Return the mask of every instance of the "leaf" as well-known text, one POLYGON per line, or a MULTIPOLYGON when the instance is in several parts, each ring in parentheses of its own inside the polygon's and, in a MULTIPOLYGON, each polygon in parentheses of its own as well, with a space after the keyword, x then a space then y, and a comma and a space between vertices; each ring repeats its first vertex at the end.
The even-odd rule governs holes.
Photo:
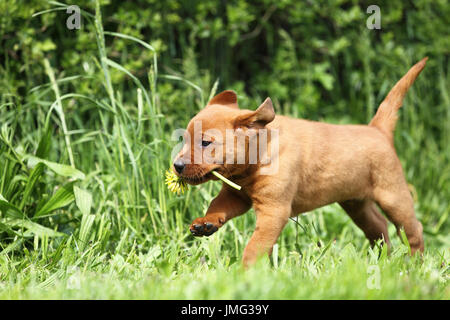
POLYGON ((107 35, 115 36, 126 39, 134 41, 140 44, 149 50, 153 52, 155 52, 155 49, 149 44, 135 37, 128 35, 120 33, 105 31, 104 30, 104 34, 107 35))
POLYGON ((15 220, 3 221, 6 225, 12 225, 15 227, 21 227, 26 229, 35 235, 40 236, 56 237, 65 235, 65 234, 58 232, 34 222, 28 220, 24 220, 14 219, 15 220))
POLYGON ((77 207, 79 208, 83 215, 86 215, 90 213, 92 202, 92 197, 91 193, 75 186, 74 189, 74 194, 77 207))
POLYGON ((334 78, 326 71, 329 67, 329 63, 327 62, 325 63, 318 64, 314 66, 314 72, 315 78, 326 88, 324 89, 330 90, 333 88, 334 78))
POLYGON ((39 142, 38 147, 36 152, 36 156, 40 158, 46 158, 48 155, 50 151, 51 143, 52 129, 51 131, 50 126, 48 126, 48 127, 44 129, 44 132, 39 142))
POLYGON ((73 182, 72 182, 65 185, 58 189, 54 195, 46 202, 34 216, 36 218, 47 214, 55 210, 63 207, 69 204, 75 199, 73 189, 73 182))
POLYGON ((12 230, 14 228, 22 228, 26 229, 28 234, 21 233, 22 235, 29 236, 33 235, 53 237, 66 235, 65 234, 58 232, 34 222, 24 219, 8 219, 2 218, 4 219, 0 219, 0 224, 12 230))
POLYGON ((94 222, 95 218, 95 215, 87 214, 88 215, 83 215, 82 221, 81 222, 79 235, 79 239, 81 242, 81 247, 80 245, 81 250, 84 250, 88 242, 91 235, 90 231, 94 222))
POLYGON ((50 39, 46 39, 46 40, 40 42, 36 42, 35 45, 36 49, 40 51, 50 51, 55 49, 56 47, 56 46, 50 39))
POLYGON ((23 209, 27 201, 36 182, 37 182, 39 178, 42 174, 44 169, 44 164, 42 163, 38 163, 33 169, 28 178, 27 183, 25 188, 20 206, 20 209, 23 209))
POLYGON ((325 73, 320 73, 322 74, 318 74, 317 77, 318 79, 325 88, 325 89, 329 90, 333 89, 334 78, 330 75, 325 73))
POLYGON ((401 239, 403 244, 407 247, 409 255, 410 253, 411 255, 411 248, 405 232, 403 228, 401 228, 400 231, 400 237, 401 239))
POLYGON ((22 239, 18 239, 20 240, 15 241, 8 245, 5 249, 0 252, 0 255, 4 255, 10 252, 15 250, 15 249, 20 247, 22 244, 23 240, 22 239))
POLYGON ((53 162, 47 160, 32 156, 28 156, 29 161, 27 165, 32 166, 38 163, 42 163, 46 165, 46 166, 57 174, 61 176, 68 177, 79 180, 83 180, 85 178, 85 174, 82 172, 70 166, 57 163, 53 162))
POLYGON ((23 214, 21 210, 7 201, 0 193, 0 211, 5 213, 5 214, 15 218, 22 218, 23 216, 23 214))

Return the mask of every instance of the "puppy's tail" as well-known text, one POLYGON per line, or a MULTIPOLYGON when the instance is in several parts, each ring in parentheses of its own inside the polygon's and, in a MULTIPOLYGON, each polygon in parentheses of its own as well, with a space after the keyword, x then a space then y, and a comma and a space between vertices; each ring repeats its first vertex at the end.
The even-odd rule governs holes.
POLYGON ((398 117, 397 112, 402 105, 404 96, 417 77, 425 66, 428 57, 425 57, 411 68, 394 86, 380 105, 376 114, 368 125, 376 127, 388 136, 388 137, 393 143, 393 134, 398 117))

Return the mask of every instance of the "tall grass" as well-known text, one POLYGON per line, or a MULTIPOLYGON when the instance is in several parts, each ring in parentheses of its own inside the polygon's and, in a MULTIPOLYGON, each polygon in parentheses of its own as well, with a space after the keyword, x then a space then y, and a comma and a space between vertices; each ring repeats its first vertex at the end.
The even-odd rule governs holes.
MULTIPOLYGON (((163 95, 164 83, 175 81, 181 90, 189 92, 191 106, 178 106, 186 119, 193 115, 217 89, 218 81, 210 86, 201 86, 183 76, 159 73, 157 54, 151 45, 132 36, 103 30, 100 3, 96 1, 95 15, 87 15, 87 21, 93 24, 98 51, 86 70, 74 75, 65 75, 51 58, 42 60, 49 80, 28 90, 22 104, 12 95, 3 95, 0 102, 0 298, 297 298, 449 298, 448 281, 448 265, 450 194, 449 104, 447 71, 438 75, 436 83, 418 80, 406 99, 396 137, 396 143, 416 200, 417 213, 425 227, 427 252, 423 260, 405 257, 406 249, 390 226, 395 249, 391 257, 370 248, 363 235, 336 204, 292 220, 284 231, 269 265, 262 263, 253 271, 243 273, 238 262, 254 227, 253 211, 232 221, 210 238, 195 239, 188 233, 188 224, 203 213, 221 185, 214 182, 192 188, 183 196, 170 195, 164 184, 164 171, 170 164, 170 153, 175 142, 170 140, 173 129, 186 126, 169 113, 164 103, 171 100, 163 95), (154 57, 144 82, 120 62, 108 56, 107 38, 122 38, 150 51, 154 57), (382 277, 381 289, 367 288, 368 266, 379 266, 382 277), (73 91, 71 83, 80 81, 102 89, 101 93, 90 96, 73 91), (432 106, 426 93, 437 89, 442 96, 442 105, 432 106), (130 91, 117 86, 111 79, 121 73, 130 91)), ((371 114, 379 98, 369 86, 366 98, 371 114)), ((392 74, 386 82, 393 84, 414 61, 410 61, 392 74)), ((365 64, 368 85, 370 67, 365 64)), ((56 11, 65 6, 54 2, 56 11)))

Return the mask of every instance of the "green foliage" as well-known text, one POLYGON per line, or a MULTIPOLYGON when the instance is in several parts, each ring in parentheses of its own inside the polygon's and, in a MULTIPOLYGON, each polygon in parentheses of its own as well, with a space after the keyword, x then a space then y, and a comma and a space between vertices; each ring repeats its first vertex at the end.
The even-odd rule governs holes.
POLYGON ((367 30, 365 1, 193 1, 77 1, 83 14, 81 30, 68 30, 66 4, 52 1, 0 1, 0 253, 0 287, 8 287, 0 298, 42 297, 42 288, 54 288, 46 297, 265 298, 447 298, 450 196, 450 151, 449 44, 448 21, 450 8, 445 1, 381 2, 381 30, 367 30), (164 185, 164 170, 169 167, 172 147, 171 132, 185 125, 216 91, 231 89, 238 91, 241 108, 255 109, 267 95, 271 97, 278 113, 338 123, 367 123, 388 91, 411 65, 426 55, 431 59, 405 99, 396 133, 396 146, 416 201, 416 212, 424 227, 427 252, 422 263, 404 257, 407 250, 390 226, 396 252, 391 255, 369 249, 362 233, 336 205, 322 208, 289 223, 280 239, 272 267, 259 266, 254 273, 242 274, 238 261, 255 225, 252 212, 232 221, 209 239, 193 239, 188 232, 189 222, 203 214, 220 185, 212 182, 192 188, 182 195, 171 195, 164 185), (367 267, 380 264, 384 281, 380 292, 366 288, 367 267), (82 290, 66 291, 74 267, 82 280, 82 290), (191 290, 192 274, 206 275, 196 280, 200 285, 191 290), (155 296, 153 288, 169 288, 165 296, 155 296), (103 275, 111 277, 105 285, 103 275), (134 281, 144 279, 141 286, 134 281))
POLYGON ((82 257, 67 245, 57 254, 58 265, 50 267, 44 264, 34 252, 27 252, 23 259, 12 264, 0 255, 0 274, 8 274, 7 281, 11 282, 0 290, 0 299, 198 299, 358 299, 449 299, 450 293, 446 282, 448 277, 448 267, 442 266, 449 257, 447 252, 441 256, 425 254, 424 259, 404 259, 407 248, 400 245, 388 258, 382 258, 380 250, 360 250, 350 243, 345 246, 331 244, 328 250, 313 243, 305 244, 303 253, 281 250, 281 257, 271 265, 264 260, 245 273, 238 264, 230 264, 229 252, 215 238, 211 241, 203 239, 188 251, 181 251, 175 241, 163 246, 151 246, 145 254, 134 251, 109 256, 96 254, 88 249, 82 257), (210 256, 215 256, 214 261, 204 260, 205 252, 210 256), (32 266, 27 268, 31 261, 35 261, 32 266))

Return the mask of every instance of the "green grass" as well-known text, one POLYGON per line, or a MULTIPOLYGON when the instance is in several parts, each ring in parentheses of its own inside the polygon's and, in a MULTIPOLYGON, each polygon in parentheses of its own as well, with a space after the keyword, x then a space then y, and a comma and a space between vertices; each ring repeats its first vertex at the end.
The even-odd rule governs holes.
POLYGON ((259 265, 245 272, 236 264, 230 265, 229 250, 224 249, 219 237, 203 241, 194 249, 184 250, 174 245, 152 247, 149 253, 139 254, 132 252, 127 255, 116 254, 110 257, 94 254, 90 257, 80 257, 74 250, 66 249, 57 267, 51 268, 37 257, 30 256, 15 267, 13 262, 8 272, 11 278, 3 282, 0 294, 1 299, 200 299, 448 299, 450 294, 446 281, 445 257, 440 257, 438 252, 428 252, 422 260, 404 258, 405 250, 400 250, 388 258, 379 259, 376 252, 357 249, 352 243, 345 246, 332 244, 328 250, 312 245, 305 245, 303 256, 295 251, 281 250, 277 265, 268 265, 262 261, 259 265), (379 287, 375 276, 379 269, 379 287))
MULTIPOLYGON (((92 18, 99 55, 89 60, 89 71, 69 75, 59 71, 55 60, 43 59, 47 78, 28 90, 20 100, 13 92, 1 96, 0 104, 0 299, 70 299, 74 298, 155 299, 449 299, 449 255, 450 169, 448 79, 444 72, 435 77, 423 73, 410 91, 401 114, 396 136, 397 149, 415 194, 417 215, 424 225, 426 252, 422 258, 408 256, 406 247, 389 227, 394 250, 391 254, 370 248, 362 233, 337 205, 321 208, 288 223, 269 262, 263 259, 254 269, 243 271, 240 264, 242 253, 256 223, 253 211, 230 222, 210 238, 193 238, 187 228, 194 218, 203 215, 220 186, 218 181, 190 188, 184 195, 172 195, 164 184, 164 171, 170 166, 170 154, 176 142, 171 140, 171 131, 183 126, 215 91, 218 85, 200 86, 179 75, 160 74, 153 46, 131 36, 103 31, 99 4, 92 18), (144 82, 120 63, 108 57, 107 37, 126 39, 155 55, 144 82), (182 92, 190 98, 181 106, 172 104, 182 92), (439 105, 432 101, 428 92, 437 91, 441 98, 439 105), (379 269, 379 289, 370 285, 376 275, 379 269), (80 94, 76 89, 81 81, 85 88, 80 94), (176 85, 176 90, 169 91, 167 83, 176 85), (113 81, 124 76, 122 82, 113 81)), ((351 116, 343 114, 339 119, 330 117, 322 120, 343 123, 353 122, 351 116)), ((254 108, 259 98, 245 98, 242 108, 254 108)), ((388 83, 393 84, 400 77, 392 76, 388 83)), ((371 93, 373 101, 380 100, 371 93)))

